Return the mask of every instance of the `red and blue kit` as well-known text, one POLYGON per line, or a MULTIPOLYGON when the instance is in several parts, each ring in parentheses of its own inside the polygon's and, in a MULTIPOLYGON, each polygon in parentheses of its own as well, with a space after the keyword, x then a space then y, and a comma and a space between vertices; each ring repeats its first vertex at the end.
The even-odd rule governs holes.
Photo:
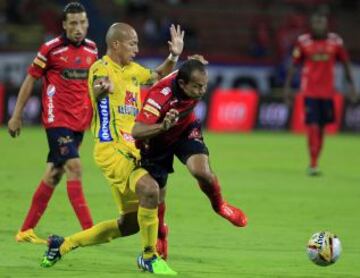
POLYGON ((176 109, 179 113, 179 119, 176 125, 167 131, 145 141, 136 141, 137 147, 141 149, 141 166, 147 170, 156 180, 161 188, 166 185, 168 174, 173 172, 173 161, 175 156, 184 164, 186 164, 187 159, 194 154, 209 154, 208 149, 203 141, 201 129, 201 125, 197 119, 193 110, 198 102, 198 100, 187 97, 176 84, 175 80, 177 72, 174 72, 157 83, 151 88, 140 112, 137 117, 136 121, 146 124, 152 124, 161 123, 167 112, 172 109, 176 109))
POLYGON ((147 97, 144 102, 142 110, 137 117, 136 121, 148 124, 153 124, 162 122, 163 119, 168 111, 175 108, 179 113, 179 119, 175 126, 166 132, 156 137, 156 140, 151 140, 153 144, 158 146, 163 149, 166 148, 178 140, 178 139, 190 124, 196 121, 196 117, 193 110, 198 102, 198 100, 190 98, 184 95, 175 83, 175 79, 177 72, 174 72, 154 85, 150 90, 147 97))
POLYGON ((328 33, 326 38, 322 39, 314 39, 311 34, 300 35, 293 51, 293 62, 296 64, 303 64, 301 79, 301 91, 308 97, 322 99, 331 98, 335 92, 334 85, 334 67, 337 60, 344 62, 350 60, 344 46, 343 41, 336 33, 328 33))
POLYGON ((42 121, 45 129, 58 127, 67 128, 79 132, 84 131, 88 126, 90 122, 92 114, 91 102, 89 97, 87 80, 89 67, 97 60, 97 49, 96 45, 93 41, 86 39, 79 45, 74 45, 63 35, 62 35, 42 45, 27 72, 36 79, 42 78, 42 121))

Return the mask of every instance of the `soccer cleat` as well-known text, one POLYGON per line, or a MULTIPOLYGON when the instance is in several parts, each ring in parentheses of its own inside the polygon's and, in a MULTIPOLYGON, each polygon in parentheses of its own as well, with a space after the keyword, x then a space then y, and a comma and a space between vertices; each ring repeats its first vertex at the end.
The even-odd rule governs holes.
POLYGON ((28 242, 36 244, 47 244, 47 242, 46 240, 39 237, 34 233, 33 229, 28 229, 24 231, 20 231, 16 234, 15 239, 18 242, 28 242))
POLYGON ((142 255, 141 255, 137 258, 137 262, 138 268, 145 272, 148 272, 159 275, 177 275, 177 273, 168 266, 165 260, 164 260, 160 257, 156 255, 149 259, 144 259, 142 255))
POLYGON ((168 232, 169 230, 167 225, 165 224, 161 227, 159 227, 157 243, 156 247, 157 249, 158 254, 165 260, 167 260, 168 254, 168 241, 167 243, 168 232))
POLYGON ((233 206, 232 206, 226 202, 222 202, 217 212, 219 215, 223 217, 229 221, 234 225, 240 227, 245 227, 247 224, 247 216, 239 209, 233 206))
POLYGON ((321 172, 318 167, 309 167, 307 170, 307 174, 310 176, 320 176, 321 174, 321 172))
POLYGON ((60 236, 55 235, 51 235, 48 239, 48 250, 46 251, 40 266, 46 268, 52 267, 55 263, 61 259, 60 248, 60 247, 64 241, 64 238, 60 236))

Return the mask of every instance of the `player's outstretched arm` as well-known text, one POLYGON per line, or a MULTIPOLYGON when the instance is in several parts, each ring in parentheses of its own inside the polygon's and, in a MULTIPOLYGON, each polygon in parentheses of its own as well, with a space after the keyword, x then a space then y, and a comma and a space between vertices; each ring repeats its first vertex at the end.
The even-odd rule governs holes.
POLYGON ((296 68, 293 62, 291 62, 288 69, 287 74, 285 81, 283 92, 284 100, 285 103, 289 105, 292 103, 293 96, 291 90, 291 83, 295 74, 296 68))
POLYGON ((102 78, 96 79, 93 83, 93 92, 94 96, 96 99, 105 97, 108 94, 113 92, 113 85, 111 81, 110 81, 108 77, 104 77, 102 78))
POLYGON ((134 139, 141 140, 148 139, 164 132, 168 130, 174 126, 177 123, 179 115, 178 111, 174 109, 171 109, 171 110, 167 112, 162 122, 161 123, 151 124, 147 124, 139 122, 136 122, 132 130, 132 135, 134 139))
POLYGON ((23 110, 32 92, 36 79, 28 73, 27 75, 21 86, 16 102, 15 108, 13 113, 8 123, 8 130, 9 134, 13 137, 19 136, 22 125, 22 116, 23 110))
POLYGON ((172 40, 168 41, 170 54, 164 62, 155 69, 153 73, 152 80, 156 81, 160 79, 162 77, 170 73, 174 68, 183 50, 184 44, 184 36, 185 32, 182 30, 180 25, 174 26, 176 25, 171 25, 170 30, 171 39, 172 40))
POLYGON ((358 96, 355 88, 352 71, 351 66, 349 61, 344 61, 346 62, 343 62, 344 69, 346 78, 349 85, 349 95, 350 99, 352 102, 356 102, 358 100, 358 96))

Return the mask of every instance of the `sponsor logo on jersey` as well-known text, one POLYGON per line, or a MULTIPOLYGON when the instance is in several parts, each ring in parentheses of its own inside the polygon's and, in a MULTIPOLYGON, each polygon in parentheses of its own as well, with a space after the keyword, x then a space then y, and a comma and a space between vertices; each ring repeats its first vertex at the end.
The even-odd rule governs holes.
POLYGON ((101 99, 101 100, 97 102, 100 124, 98 135, 100 142, 108 142, 113 140, 110 130, 110 111, 109 102, 109 98, 108 96, 101 99))
POLYGON ((160 116, 160 113, 157 109, 153 107, 148 104, 146 104, 143 108, 144 110, 149 112, 154 115, 158 117, 160 116))
POLYGON ((328 61, 330 57, 329 54, 325 53, 315 53, 317 54, 313 54, 311 58, 313 60, 311 61, 319 62, 324 61, 328 61))
POLYGON ((88 69, 64 69, 61 73, 61 74, 65 79, 78 80, 86 80, 88 77, 88 69))
POLYGON ((150 104, 159 110, 161 110, 161 108, 160 104, 159 104, 154 100, 150 98, 148 100, 147 98, 147 103, 150 104))
POLYGON ((46 95, 47 93, 47 115, 48 115, 47 119, 49 123, 51 123, 55 121, 54 106, 53 98, 56 92, 56 89, 54 85, 53 84, 49 84, 47 88, 46 95))
POLYGON ((120 114, 136 116, 139 112, 139 110, 137 107, 137 101, 134 93, 127 91, 126 91, 124 103, 126 104, 121 106, 120 107, 119 105, 118 110, 120 114))
POLYGON ((159 92, 162 94, 165 96, 166 96, 171 92, 171 88, 170 87, 166 87, 164 88, 159 92))
POLYGON ((124 140, 128 142, 134 143, 135 141, 135 140, 132 136, 131 134, 121 131, 121 133, 123 137, 124 140))

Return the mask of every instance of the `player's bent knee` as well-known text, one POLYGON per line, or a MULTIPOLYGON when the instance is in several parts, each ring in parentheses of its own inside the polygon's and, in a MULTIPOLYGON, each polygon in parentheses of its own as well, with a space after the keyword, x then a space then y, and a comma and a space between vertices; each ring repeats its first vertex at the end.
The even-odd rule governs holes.
POLYGON ((52 167, 51 170, 46 172, 43 179, 45 183, 49 185, 50 186, 54 187, 59 184, 60 181, 64 173, 64 171, 63 167, 52 167))
POLYGON ((81 178, 82 174, 82 169, 81 164, 79 159, 71 159, 66 162, 65 167, 67 174, 70 178, 81 178))
POLYGON ((195 169, 192 173, 193 176, 197 179, 199 183, 206 184, 212 184, 215 178, 214 174, 210 171, 203 169, 195 169))
POLYGON ((156 181, 149 176, 148 175, 143 177, 138 181, 138 182, 136 186, 137 193, 139 193, 139 195, 150 198, 159 196, 159 187, 156 181))
POLYGON ((122 216, 118 219, 118 225, 121 236, 126 237, 124 236, 129 236, 135 234, 139 231, 139 227, 137 219, 137 212, 130 212, 132 213, 128 213, 122 216))

